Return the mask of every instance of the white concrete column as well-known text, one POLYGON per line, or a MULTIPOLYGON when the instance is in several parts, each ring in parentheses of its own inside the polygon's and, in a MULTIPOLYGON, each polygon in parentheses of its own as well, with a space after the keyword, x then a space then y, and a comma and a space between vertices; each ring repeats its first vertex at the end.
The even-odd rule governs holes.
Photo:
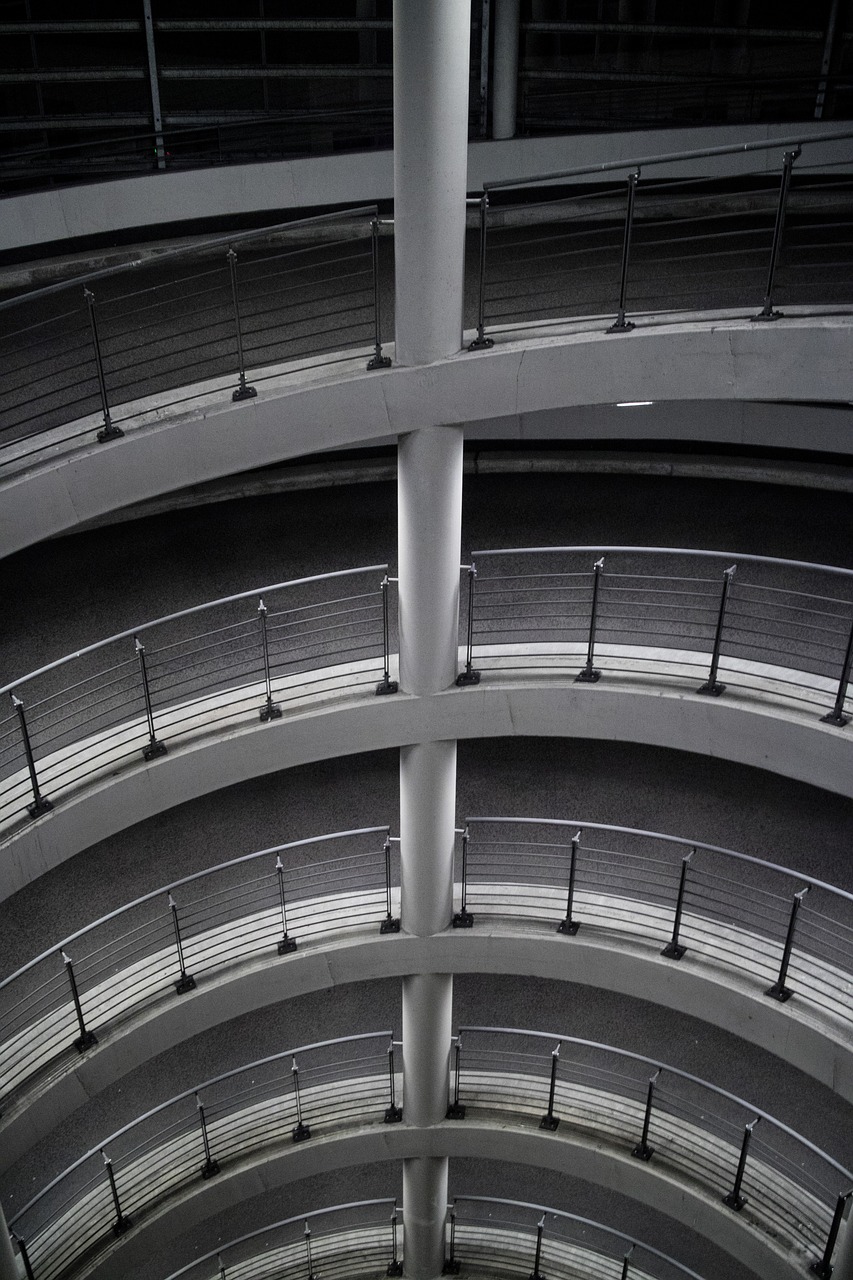
POLYGON ((404 1236, 405 1275, 413 1280, 435 1280, 443 1274, 445 1221, 448 1189, 448 1160, 436 1158, 421 1158, 403 1160, 404 1236))
POLYGON ((453 857, 455 837, 456 741, 440 741, 415 744, 400 748, 400 850, 401 872, 401 922, 403 930, 418 937, 428 937, 449 927, 452 910, 453 857))
POLYGON ((0 1207, 0 1280, 19 1280, 23 1273, 23 1268, 19 1264, 11 1243, 9 1231, 1 1204, 0 1207))
POLYGON ((470 0, 394 0, 393 13, 394 99, 394 197, 396 297, 396 363, 406 365, 427 364, 461 349, 464 283, 464 255, 470 31, 470 0))
POLYGON ((406 1122, 421 1127, 428 1127, 445 1120, 448 1104, 452 1003, 452 975, 444 974, 407 975, 403 980, 402 1007, 403 1067, 404 1079, 404 1117, 406 1122))
POLYGON ((463 459, 463 432, 461 427, 427 427, 400 437, 398 448, 398 559, 399 587, 400 687, 407 692, 421 694, 437 692, 453 685, 457 672, 463 459))
POLYGON ((519 43, 519 28, 520 0, 496 0, 494 47, 494 65, 492 111, 492 135, 495 140, 515 137, 516 129, 519 43))

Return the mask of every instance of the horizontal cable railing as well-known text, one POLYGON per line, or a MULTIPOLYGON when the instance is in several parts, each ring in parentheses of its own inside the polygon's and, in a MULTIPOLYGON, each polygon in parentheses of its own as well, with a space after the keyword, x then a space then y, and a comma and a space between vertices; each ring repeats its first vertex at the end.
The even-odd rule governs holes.
POLYGON ((373 205, 212 239, 122 266, 108 268, 0 301, 0 462, 37 461, 58 442, 111 441, 153 407, 188 407, 202 395, 251 401, 262 383, 280 375, 283 365, 293 370, 352 356, 357 348, 374 348, 368 368, 381 368, 391 362, 381 351, 378 219, 373 205))
POLYGON ((853 303, 853 177, 850 173, 852 132, 808 138, 797 137, 633 159, 485 184, 480 209, 478 332, 472 351, 494 345, 486 330, 504 332, 518 325, 570 318, 613 315, 609 333, 625 333, 636 327, 628 315, 662 317, 663 313, 716 309, 745 309, 756 320, 772 321, 780 317, 775 302, 811 306, 853 303), (769 150, 780 153, 779 170, 773 174, 759 158, 747 164, 745 154, 758 157, 769 150), (712 175, 697 176, 695 161, 713 158, 712 175), (524 190, 523 203, 512 204, 503 193, 524 190), (575 186, 567 192, 558 185, 570 178, 575 186), (536 187, 542 191, 537 205, 530 197, 536 187), (616 177, 622 178, 622 191, 613 188, 616 177))
POLYGON ((702 694, 769 693, 838 727, 849 721, 848 687, 853 649, 853 571, 837 567, 729 552, 624 546, 584 546, 475 551, 467 571, 466 660, 458 684, 476 683, 482 674, 577 668, 576 680, 595 684, 600 678, 662 678, 702 694))
POLYGON ((58 798, 75 793, 142 755, 147 761, 167 752, 168 746, 232 724, 275 719, 310 698, 371 690, 393 692, 397 685, 389 679, 390 632, 387 565, 373 565, 261 587, 169 615, 98 642, 0 688, 0 698, 8 699, 6 712, 0 715, 0 828, 49 811, 58 798))
POLYGON ((484 1196, 455 1196, 449 1211, 446 1274, 520 1275, 527 1280, 544 1280, 545 1276, 566 1280, 630 1280, 647 1277, 651 1280, 701 1280, 696 1272, 659 1250, 602 1223, 542 1205, 484 1196))
POLYGON ((402 1275, 401 1225, 396 1202, 392 1199, 378 1199, 333 1206, 280 1221, 230 1241, 170 1275, 167 1280, 298 1280, 320 1275, 328 1279, 402 1275))
POLYGON ((798 1004, 841 1026, 846 1036, 853 1026, 853 894, 786 867, 700 841, 654 832, 576 819, 468 817, 462 834, 459 909, 453 916, 454 928, 471 928, 477 919, 541 920, 568 937, 581 931, 622 944, 652 943, 667 958, 679 962, 688 951, 695 962, 734 973, 781 1003, 795 996, 798 1004))
POLYGON ((246 1065, 204 1082, 155 1108, 113 1134, 74 1163, 9 1218, 9 1227, 18 1241, 33 1280, 60 1280, 85 1261, 89 1263, 141 1220, 192 1185, 213 1179, 246 1157, 270 1156, 322 1132, 399 1121, 403 1114, 396 1101, 399 1086, 394 1059, 395 1044, 391 1031, 377 1031, 301 1046, 246 1065))
POLYGON ((569 1132, 655 1165, 722 1202, 735 1214, 748 1205, 750 1222, 807 1264, 823 1268, 817 1273, 827 1275, 844 1212, 853 1191, 853 1174, 806 1139, 750 1103, 689 1074, 629 1051, 568 1036, 509 1028, 461 1026, 454 1050, 448 1120, 464 1120, 467 1112, 509 1114, 547 1131, 569 1132))
POLYGON ((205 975, 226 973, 259 958, 290 954, 298 948, 345 933, 369 930, 385 934, 399 932, 399 861, 386 827, 376 826, 300 840, 251 853, 182 878, 142 896, 62 940, 0 982, 0 1113, 45 1073, 72 1068, 78 1056, 98 1044, 98 1037, 125 1024, 134 1016, 196 988, 205 975))

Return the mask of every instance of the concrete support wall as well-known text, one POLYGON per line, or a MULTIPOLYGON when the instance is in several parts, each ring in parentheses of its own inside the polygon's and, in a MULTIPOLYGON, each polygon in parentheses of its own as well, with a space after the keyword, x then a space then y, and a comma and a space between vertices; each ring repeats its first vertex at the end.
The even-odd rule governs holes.
POLYGON ((21 1273, 12 1245, 2 1206, 0 1204, 0 1280, 20 1280, 21 1273))
POLYGON ((492 107, 492 134, 495 141, 514 138, 516 128, 519 45, 519 28, 520 0, 496 0, 495 16, 493 98, 492 107))

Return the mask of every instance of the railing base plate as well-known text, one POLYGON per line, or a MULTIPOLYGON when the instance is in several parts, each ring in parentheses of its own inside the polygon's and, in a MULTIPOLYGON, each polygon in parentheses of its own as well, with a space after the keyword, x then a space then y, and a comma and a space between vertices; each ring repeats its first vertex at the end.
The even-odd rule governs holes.
POLYGON ((594 668, 584 668, 575 678, 575 682, 594 683, 598 682, 601 677, 601 671, 594 668))
POLYGON ((265 723, 271 720, 282 718, 282 710, 279 705, 271 702, 259 711, 259 717, 260 721, 265 723))
POLYGON ((238 402, 257 397, 257 392, 256 388, 250 385, 243 385, 234 390, 232 394, 232 402, 238 402))
POLYGON ((123 438, 125 434, 120 428, 111 423, 98 430, 96 438, 100 442, 107 442, 114 439, 123 438))
POLYGON ((793 994, 793 991, 787 988, 782 984, 777 982, 763 992, 765 995, 774 999, 781 1003, 787 1002, 793 994))
POLYGON ((494 340, 483 335, 476 338, 469 344, 467 350, 469 351, 484 350, 494 347, 494 340))
POLYGON ((670 942, 660 952, 661 956, 678 961, 686 954, 687 948, 685 945, 670 942))
POLYGON ((473 686, 480 684, 481 675, 480 671, 474 670, 461 672, 456 678, 455 684, 459 687, 473 686))
POLYGON ((740 1212, 747 1203, 746 1198, 733 1193, 729 1193, 721 1199, 723 1203, 736 1212, 740 1212))
POLYGON ((400 933, 400 922, 399 918, 387 917, 380 923, 380 934, 400 933))
POLYGON ((820 722, 834 725, 838 727, 843 727, 850 722, 850 717, 831 712, 821 718, 820 722))
POLYGON ((403 1117, 403 1109, 393 1104, 385 1110, 384 1117, 384 1123, 388 1124, 401 1122, 403 1117))
POLYGON ((296 1143, 309 1139, 311 1135, 310 1127, 301 1122, 292 1129, 292 1141, 296 1143))
POLYGON ((399 689, 399 685, 397 681, 393 681, 389 679, 384 679, 376 685, 375 692, 376 696, 383 696, 397 693, 399 689))
POLYGON ((91 1031, 87 1031, 73 1041, 74 1047, 82 1054, 99 1043, 95 1034, 91 1031))
POLYGON ((277 952, 279 956, 292 953, 297 950, 297 941, 286 934, 277 944, 277 952))
POLYGON ((463 1104, 455 1103, 449 1106, 446 1113, 446 1119, 459 1120, 464 1119, 466 1114, 466 1109, 463 1104))
POLYGON ((640 1143, 632 1149, 631 1156, 637 1159, 647 1162, 652 1158, 655 1149, 646 1143, 640 1143))
POLYGON ((452 918, 452 928, 473 928, 474 916, 466 910, 455 913, 452 918))
POLYGON ((565 919, 560 922, 556 928, 557 932, 567 936, 574 936, 578 933, 580 926, 580 921, 565 919))
POLYGON ((220 1164, 211 1158, 201 1167, 201 1176, 203 1180, 208 1180, 221 1172, 220 1164))
POLYGON ((37 818, 53 810, 54 806, 52 802, 42 796, 40 799, 27 806, 27 811, 33 819, 37 818))
POLYGON ((190 974, 184 974, 173 983, 177 994, 183 994, 196 989, 196 983, 194 977, 190 974))
POLYGON ((386 1276, 391 1277, 401 1277, 403 1274, 403 1265, 398 1261, 388 1264, 386 1271, 386 1276))
POLYGON ((115 1236, 119 1237, 129 1230, 132 1224, 131 1219, 123 1215, 115 1220, 112 1226, 112 1229, 115 1236))
POLYGON ((726 685, 718 682, 711 683, 706 681, 703 685, 698 688, 696 692, 703 695, 715 697, 719 696, 725 691, 726 685))
POLYGON ((143 760, 149 761, 157 757, 167 754, 167 748, 165 743, 155 739, 147 744, 142 750, 143 760))
POLYGON ((540 1129, 553 1132, 557 1130, 560 1122, 559 1118, 546 1114, 541 1119, 539 1125, 540 1129))
POLYGON ((461 1263, 456 1260, 444 1262, 442 1270, 442 1275, 459 1275, 461 1263))
POLYGON ((376 354, 367 362, 366 369, 369 371, 390 367, 392 363, 391 358, 380 354, 376 354))

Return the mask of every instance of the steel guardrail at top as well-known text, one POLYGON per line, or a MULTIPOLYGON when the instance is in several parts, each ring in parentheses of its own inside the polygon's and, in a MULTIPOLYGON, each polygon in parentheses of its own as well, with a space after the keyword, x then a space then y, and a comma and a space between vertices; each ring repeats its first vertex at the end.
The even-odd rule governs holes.
POLYGON ((452 1056, 452 1075, 447 1120, 460 1121, 483 1110, 538 1119, 539 1129, 586 1133, 626 1151, 637 1161, 659 1165, 717 1197, 736 1215, 749 1203, 751 1224, 792 1249, 821 1277, 828 1277, 844 1214, 853 1194, 853 1173, 815 1144, 752 1103, 710 1082, 641 1054, 610 1045, 558 1033, 503 1027, 460 1025, 452 1056))

